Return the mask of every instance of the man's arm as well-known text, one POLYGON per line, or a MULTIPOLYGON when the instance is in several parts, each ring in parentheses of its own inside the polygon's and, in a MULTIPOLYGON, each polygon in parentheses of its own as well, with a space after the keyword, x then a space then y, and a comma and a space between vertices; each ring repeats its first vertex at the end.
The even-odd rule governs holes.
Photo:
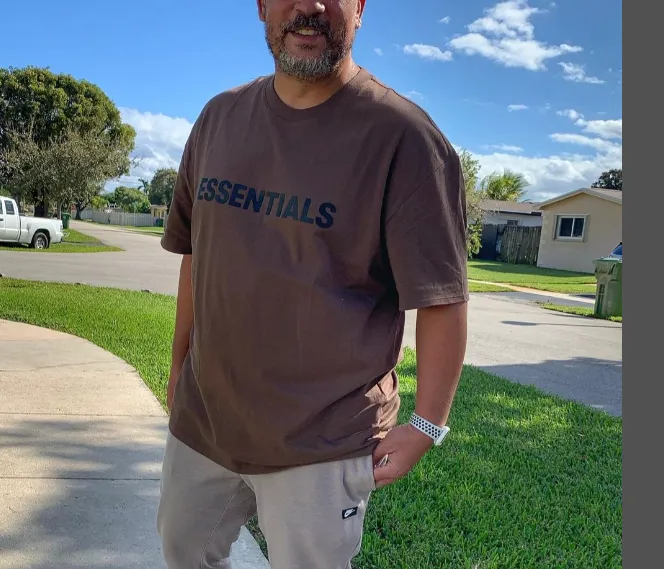
POLYGON ((167 393, 167 404, 170 411, 172 407, 175 387, 177 382, 185 359, 189 349, 190 334, 193 324, 193 308, 191 275, 192 255, 183 255, 180 271, 178 289, 175 328, 172 346, 172 360, 167 393))
MULTIPOLYGON (((416 128, 407 130, 398 153, 393 161, 385 208, 385 242, 401 311, 417 310, 416 340, 417 366, 416 412, 425 419, 442 426, 447 420, 455 394, 465 354, 467 327, 467 302, 469 298, 467 271, 467 214, 465 184, 460 158, 449 142, 431 123, 416 120, 416 128)), ((374 470, 377 488, 389 484, 406 475, 433 444, 433 439, 407 423, 390 430, 374 451, 375 462, 381 465, 374 470), (387 465, 382 464, 386 456, 388 460, 387 465)))
POLYGON ((416 404, 415 412, 423 418, 441 427, 446 424, 459 381, 465 355, 467 338, 467 302, 425 308, 417 311, 416 333, 417 381, 416 404))
MULTIPOLYGON (((447 421, 459 381, 465 355, 467 335, 467 301, 457 303, 423 308, 418 310, 416 327, 417 387, 415 412, 423 418, 440 426, 444 426, 447 421)), ((377 465, 385 456, 389 459, 386 465, 375 468, 374 473, 377 488, 388 485, 407 475, 432 446, 433 440, 408 423, 394 428, 376 448, 374 454, 374 460, 377 465)))

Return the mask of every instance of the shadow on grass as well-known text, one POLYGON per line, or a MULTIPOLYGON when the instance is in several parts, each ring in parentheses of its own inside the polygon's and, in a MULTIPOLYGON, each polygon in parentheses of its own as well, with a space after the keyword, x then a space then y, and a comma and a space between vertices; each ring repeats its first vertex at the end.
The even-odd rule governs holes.
POLYGON ((9 567, 37 569, 87 569, 94 567, 113 569, 151 569, 163 566, 155 522, 159 491, 159 480, 166 425, 162 418, 132 417, 133 428, 140 430, 140 438, 122 439, 120 423, 127 425, 125 417, 121 422, 110 418, 91 419, 63 415, 45 418, 22 415, 1 415, 0 420, 0 513, 5 519, 0 521, 0 555, 9 567))
MULTIPOLYGON (((548 359, 538 364, 524 363, 480 366, 482 370, 521 386, 534 388, 531 395, 540 399, 548 395, 552 395, 568 401, 573 401, 615 417, 622 416, 622 361, 585 357, 579 357, 558 360, 548 359)), ((416 375, 415 363, 405 362, 400 370, 401 374, 412 376, 416 375)), ((497 387, 487 384, 485 393, 490 393, 497 387)), ((463 381, 459 390, 463 394, 463 381)))

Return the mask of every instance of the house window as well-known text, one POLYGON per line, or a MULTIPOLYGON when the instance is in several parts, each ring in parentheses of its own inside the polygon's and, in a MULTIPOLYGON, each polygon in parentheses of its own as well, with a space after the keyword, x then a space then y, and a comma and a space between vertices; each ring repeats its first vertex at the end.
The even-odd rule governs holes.
POLYGON ((583 240, 585 235, 586 219, 587 216, 559 215, 557 217, 556 232, 556 239, 565 240, 583 240))
POLYGON ((519 224, 519 220, 507 220, 507 226, 518 226, 519 224))

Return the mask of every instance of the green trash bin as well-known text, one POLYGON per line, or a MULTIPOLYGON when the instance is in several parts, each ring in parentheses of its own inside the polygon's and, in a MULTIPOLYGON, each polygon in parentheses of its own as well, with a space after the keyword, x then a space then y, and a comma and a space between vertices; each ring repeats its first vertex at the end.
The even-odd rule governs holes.
POLYGON ((622 316, 622 260, 614 258, 602 258, 595 261, 595 273, 597 280, 597 286, 594 312, 595 316, 605 318, 613 316, 622 316))
POLYGON ((63 229, 68 229, 69 227, 69 222, 71 217, 71 213, 62 213, 61 215, 63 227, 63 229))

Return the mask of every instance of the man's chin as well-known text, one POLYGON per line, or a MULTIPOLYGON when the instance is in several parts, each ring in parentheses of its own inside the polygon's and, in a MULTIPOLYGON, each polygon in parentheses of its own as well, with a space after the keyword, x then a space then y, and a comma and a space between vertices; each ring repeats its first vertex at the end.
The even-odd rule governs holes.
POLYGON ((296 55, 287 52, 279 57, 279 66, 284 73, 305 80, 316 80, 327 76, 333 71, 333 67, 330 63, 329 59, 324 56, 305 56, 300 54, 296 55))

